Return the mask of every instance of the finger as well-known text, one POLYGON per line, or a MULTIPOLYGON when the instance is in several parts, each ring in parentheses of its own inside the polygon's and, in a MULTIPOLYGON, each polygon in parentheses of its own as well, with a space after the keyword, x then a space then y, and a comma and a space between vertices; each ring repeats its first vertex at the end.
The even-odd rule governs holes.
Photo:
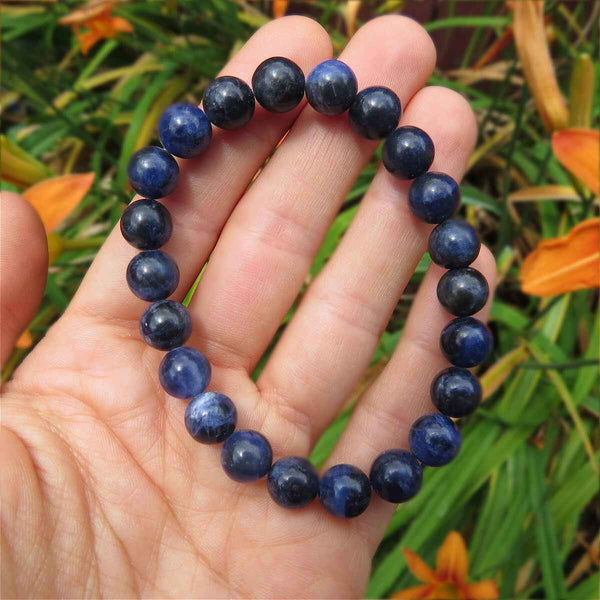
MULTIPOLYGON (((310 416, 310 441, 314 442, 358 383, 373 354, 395 306, 425 249, 427 236, 432 227, 416 219, 409 210, 406 196, 410 182, 396 180, 385 169, 380 168, 353 221, 332 258, 310 287, 302 303, 275 350, 258 383, 261 389, 274 396, 289 410, 310 416)), ((436 145, 436 156, 432 169, 445 171, 459 180, 474 143, 476 127, 473 114, 467 102, 456 93, 445 88, 429 87, 418 92, 407 107, 402 122, 420 127, 429 133, 436 145)))
MULTIPOLYGON (((209 256, 230 213, 260 167, 301 111, 301 105, 291 112, 280 114, 268 113, 257 104, 254 117, 245 128, 235 131, 226 131, 215 127, 209 149, 198 158, 181 161, 179 183, 174 193, 163 201, 172 214, 174 230, 172 238, 163 249, 177 261, 181 274, 179 286, 173 297, 180 299, 184 296, 209 256)), ((282 55, 294 61, 307 73, 317 63, 331 56, 331 42, 325 30, 313 20, 295 16, 275 20, 260 28, 223 69, 222 73, 236 76, 249 83, 256 67, 265 59, 274 55, 282 55)), ((117 227, 110 235, 90 269, 72 304, 72 309, 106 319, 135 320, 135 324, 147 304, 132 295, 125 282, 125 272, 128 263, 137 251, 126 243, 117 227)))
POLYGON ((1 195, 0 244, 0 309, 1 313, 0 354, 2 365, 10 354, 19 336, 24 330, 35 314, 41 301, 46 280, 48 263, 48 252, 45 232, 40 217, 32 206, 23 198, 17 194, 3 191, 1 195))
MULTIPOLYGON (((237 207, 223 232, 191 305, 194 315, 199 318, 210 315, 210 319, 203 319, 201 335, 197 343, 206 348, 215 364, 251 369, 264 351, 301 288, 313 258, 328 228, 355 179, 375 149, 376 143, 360 138, 352 131, 346 114, 335 117, 322 116, 307 106, 272 159, 237 207)), ((425 82, 435 65, 435 50, 427 33, 415 22, 404 17, 394 16, 372 20, 359 30, 339 58, 354 70, 361 88, 376 84, 387 85, 399 93, 403 106, 425 82)))

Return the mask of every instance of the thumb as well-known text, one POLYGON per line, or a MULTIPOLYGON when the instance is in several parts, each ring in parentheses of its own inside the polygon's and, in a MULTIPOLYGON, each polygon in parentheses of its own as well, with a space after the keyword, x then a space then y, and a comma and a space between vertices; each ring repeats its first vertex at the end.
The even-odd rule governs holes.
POLYGON ((47 276, 48 254, 46 236, 42 222, 34 208, 20 195, 10 192, 2 191, 0 197, 0 361, 3 365, 19 337, 35 314, 41 301, 47 276))

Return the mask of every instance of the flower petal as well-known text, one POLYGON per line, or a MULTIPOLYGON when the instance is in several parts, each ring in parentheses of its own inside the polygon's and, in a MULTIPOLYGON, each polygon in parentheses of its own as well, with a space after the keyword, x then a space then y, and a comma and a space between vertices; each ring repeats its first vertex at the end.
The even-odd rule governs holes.
POLYGON ((26 329, 19 337, 16 343, 16 348, 20 349, 24 349, 28 348, 33 345, 33 339, 30 331, 26 329))
POLYGON ((554 153, 559 162, 579 179, 596 194, 600 194, 600 131, 581 128, 572 128, 556 132, 552 137, 552 145, 554 153))
POLYGON ((436 574, 433 569, 426 564, 421 558, 421 557, 411 550, 405 548, 402 549, 408 568, 415 577, 421 581, 428 583, 434 583, 436 580, 436 574))
POLYGON ((430 584, 423 584, 416 586, 407 588, 403 590, 396 592, 390 596, 391 599, 400 600, 422 600, 427 599, 430 595, 432 591, 434 586, 430 584))
POLYGON ((479 582, 466 584, 462 589, 464 600, 497 600, 499 597, 499 592, 495 581, 490 580, 479 582))
POLYGON ((465 542, 461 535, 455 531, 451 531, 438 551, 436 565, 436 576, 439 581, 450 580, 460 585, 466 582, 468 574, 468 554, 465 542))

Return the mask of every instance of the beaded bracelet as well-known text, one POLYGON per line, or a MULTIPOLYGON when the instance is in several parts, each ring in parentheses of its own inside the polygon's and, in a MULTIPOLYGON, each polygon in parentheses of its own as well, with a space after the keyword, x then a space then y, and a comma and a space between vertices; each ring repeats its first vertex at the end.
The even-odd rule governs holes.
POLYGON ((185 412, 185 426, 192 437, 203 444, 223 443, 220 460, 225 473, 236 482, 252 482, 267 475, 267 488, 275 503, 288 508, 301 508, 317 497, 329 512, 340 517, 356 517, 368 507, 372 487, 381 498, 396 504, 412 498, 421 488, 423 465, 435 467, 450 463, 461 447, 461 435, 452 419, 473 413, 481 399, 481 385, 468 369, 483 362, 492 350, 492 336, 486 325, 471 316, 485 305, 489 291, 484 275, 469 266, 479 254, 480 242, 477 232, 466 222, 451 218, 459 206, 460 192, 457 183, 447 174, 428 171, 434 159, 434 145, 428 134, 415 126, 397 127, 402 112, 398 96, 386 87, 370 87, 357 93, 357 80, 352 70, 340 60, 326 60, 315 67, 306 79, 298 66, 287 58, 273 57, 260 64, 252 77, 252 88, 234 76, 219 77, 208 85, 203 100, 204 111, 192 104, 179 103, 167 108, 159 120, 158 131, 163 148, 151 146, 135 152, 128 165, 130 185, 144 198, 130 204, 121 218, 121 233, 130 244, 142 251, 133 258, 127 267, 127 282, 134 295, 151 303, 140 319, 140 333, 148 345, 167 352, 159 367, 160 384, 169 395, 190 400, 185 412), (433 262, 449 270, 440 279, 437 289, 438 300, 455 318, 442 330, 440 346, 445 357, 454 365, 440 372, 431 383, 431 398, 439 413, 424 415, 412 424, 409 435, 410 451, 395 448, 381 453, 373 462, 369 477, 355 465, 335 464, 320 477, 307 459, 290 455, 274 462, 270 442, 256 430, 236 430, 237 414, 232 399, 218 392, 205 392, 211 376, 211 364, 200 351, 184 345, 190 336, 193 324, 187 307, 168 298, 177 288, 180 273, 174 259, 159 249, 172 235, 172 220, 166 207, 155 200, 171 193, 178 183, 179 167, 173 155, 186 159, 202 154, 210 144, 212 125, 229 130, 241 128, 254 116, 255 98, 266 110, 278 113, 295 109, 305 94, 309 104, 319 113, 336 116, 348 110, 350 125, 359 135, 372 140, 384 139, 383 162, 386 169, 398 179, 413 179, 408 196, 409 207, 417 218, 435 226, 427 246, 433 262))

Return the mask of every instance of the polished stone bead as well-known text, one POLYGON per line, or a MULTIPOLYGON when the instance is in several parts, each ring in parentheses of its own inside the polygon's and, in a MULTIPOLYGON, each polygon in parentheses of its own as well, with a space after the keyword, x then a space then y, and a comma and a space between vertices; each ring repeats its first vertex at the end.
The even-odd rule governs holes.
POLYGON ((436 467, 445 465, 452 461, 459 451, 461 446, 462 440, 460 432, 452 420, 446 416, 437 413, 422 416, 412 424, 409 434, 409 442, 412 453, 423 463, 428 466, 436 467))
POLYGON ((193 438, 199 442, 206 444, 214 444, 222 442, 234 432, 237 420, 237 409, 229 397, 217 392, 204 392, 192 398, 185 411, 185 424, 188 431, 193 438))
POLYGON ((203 107, 206 115, 213 124, 222 129, 233 130, 241 128, 251 120, 255 109, 255 99, 251 88, 239 78, 231 76, 223 76, 215 79, 207 86, 203 100, 203 107))
POLYGON ((440 302, 447 311, 456 316, 469 316, 475 314, 483 308, 488 298, 489 292, 489 286, 484 276, 475 269, 468 267, 449 270, 441 277, 437 287, 437 295, 440 302))
POLYGON ((252 86, 256 99, 266 110, 277 113, 287 112, 295 108, 301 101, 304 95, 305 81, 304 75, 299 66, 289 59, 281 57, 273 57, 262 62, 257 68, 252 77, 252 86))
POLYGON ((120 230, 126 241, 136 248, 143 250, 152 250, 157 249, 167 243, 171 236, 172 230, 172 219, 168 210, 163 204, 152 199, 140 199, 128 205, 123 214, 120 221, 120 230))
POLYGON ((190 347, 182 346, 169 351, 164 357, 159 366, 159 377, 161 385, 169 395, 183 399, 192 398, 204 392, 210 380, 211 374, 211 367, 209 362, 201 352, 190 347))
POLYGON ((460 203, 460 188, 454 179, 446 174, 438 172, 427 172, 416 178, 411 185, 408 198, 409 206, 414 215, 426 223, 440 223, 453 215, 456 211, 460 203))
POLYGON ((179 270, 174 260, 166 253, 160 250, 142 251, 132 258, 127 268, 126 274, 127 282, 132 292, 141 299, 151 302, 165 299, 175 291, 179 282, 179 270))
POLYGON ((347 464, 339 464, 332 467, 323 474, 320 484, 320 499, 324 507, 332 514, 339 517, 350 518, 355 517, 363 513, 368 506, 371 498, 371 487, 368 476, 357 467, 347 464))
POLYGON ((170 350, 184 344, 191 335, 192 327, 192 320, 187 308, 178 302, 170 300, 161 300, 150 305, 143 314, 140 320, 140 332, 144 340, 151 346, 160 350, 170 350))
POLYGON ((132 155, 128 163, 127 172, 130 184, 137 193, 146 198, 155 199, 169 195, 177 186, 179 174, 179 167, 172 155, 162 148, 154 146, 149 146, 140 149, 132 155))
POLYGON ((391 89, 381 86, 375 86, 364 89, 358 93, 349 109, 349 120, 354 131, 363 137, 373 140, 383 139, 397 128, 401 113, 401 104, 399 98, 391 89))
POLYGON ((480 382, 471 372, 466 369, 455 367, 450 367, 437 374, 431 383, 430 392, 432 402, 441 413, 449 417, 460 418, 468 415, 475 411, 481 401, 482 389, 480 382))
POLYGON ((476 259, 479 253, 481 244, 478 232, 468 223, 459 219, 449 219, 439 224, 431 233, 428 242, 428 250, 432 260, 437 264, 448 269, 453 269, 466 267, 476 259))
POLYGON ((458 367, 469 368, 483 363, 488 357, 491 352, 493 344, 493 337, 487 326, 479 320, 472 317, 461 317, 453 320, 442 330, 440 341, 442 351, 449 362, 458 367))
POLYGON ((192 158, 200 155, 208 148, 212 134, 212 127, 210 121, 202 110, 194 104, 188 103, 177 103, 165 109, 158 123, 158 131, 160 140, 166 150, 173 155, 183 158, 192 158))
POLYGON ((370 472, 370 480, 373 488, 380 497, 388 502, 397 503, 405 502, 415 496, 420 489, 422 481, 422 467, 416 457, 408 451, 400 449, 391 449, 382 453, 375 459, 370 472))
POLYGON ((239 482, 251 482, 263 478, 269 471, 272 464, 272 449, 268 440, 261 433, 251 430, 238 430, 226 439, 221 452, 221 464, 226 474, 232 479, 239 482))
POLYGON ((427 133, 418 127, 410 126, 404 126, 394 130, 386 139, 382 151, 382 158, 385 168, 396 177, 403 180, 413 179, 427 172, 433 162, 435 151, 433 141, 427 133))
POLYGON ((300 508, 312 502, 319 492, 319 477, 313 465, 305 458, 294 456, 290 456, 279 459, 274 464, 268 474, 267 483, 269 494, 276 503, 285 508, 300 508))
POLYGON ((356 96, 358 87, 356 76, 349 66, 339 60, 331 59, 320 63, 309 74, 306 81, 306 94, 308 102, 317 112, 331 116, 341 114, 350 107, 356 96))

